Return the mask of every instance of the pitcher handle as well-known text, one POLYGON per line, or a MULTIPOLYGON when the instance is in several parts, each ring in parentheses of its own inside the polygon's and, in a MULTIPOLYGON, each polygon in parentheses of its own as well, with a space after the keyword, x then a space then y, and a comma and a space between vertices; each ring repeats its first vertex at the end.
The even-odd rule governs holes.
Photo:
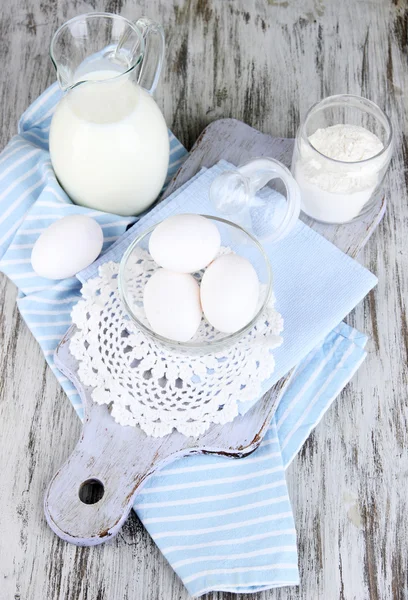
POLYGON ((139 72, 137 81, 149 94, 153 94, 157 86, 164 60, 165 50, 165 39, 163 29, 161 25, 145 16, 144 16, 135 22, 141 33, 145 44, 145 52, 139 72))

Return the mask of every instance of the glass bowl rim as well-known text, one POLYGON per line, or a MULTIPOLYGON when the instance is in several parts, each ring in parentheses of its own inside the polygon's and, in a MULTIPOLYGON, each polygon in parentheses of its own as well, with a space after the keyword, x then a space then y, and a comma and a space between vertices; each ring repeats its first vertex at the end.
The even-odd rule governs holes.
MULTIPOLYGON (((387 114, 373 101, 365 97, 353 94, 337 94, 325 98, 313 104, 308 110, 300 126, 300 136, 311 149, 329 162, 345 165, 358 165, 367 163, 376 159, 387 152, 393 144, 394 134, 391 121, 387 114), (352 99, 361 101, 380 113, 384 119, 389 129, 387 140, 383 148, 376 154, 363 160, 355 161, 344 161, 332 158, 321 152, 310 142, 305 130, 307 121, 320 105, 327 102, 329 106, 321 108, 329 108, 331 102, 333 106, 341 106, 341 102, 345 99, 352 99)), ((364 108, 353 107, 359 110, 364 110, 364 108)))
POLYGON ((258 249, 263 259, 266 266, 268 280, 266 284, 267 287, 265 297, 261 306, 249 323, 239 330, 231 334, 227 334, 222 339, 216 340, 212 340, 208 342, 198 341, 179 342, 162 336, 143 324, 133 312, 128 304, 124 287, 124 278, 127 261, 136 246, 154 230, 162 221, 160 221, 151 226, 136 237, 128 247, 122 257, 120 263, 118 278, 118 288, 120 297, 129 316, 143 332, 166 346, 170 346, 175 350, 198 350, 210 352, 231 345, 239 339, 255 325, 268 303, 271 295, 273 274, 271 266, 268 256, 259 241, 250 233, 239 225, 228 220, 210 215, 195 213, 179 213, 182 214, 195 214, 231 227, 244 233, 258 249))

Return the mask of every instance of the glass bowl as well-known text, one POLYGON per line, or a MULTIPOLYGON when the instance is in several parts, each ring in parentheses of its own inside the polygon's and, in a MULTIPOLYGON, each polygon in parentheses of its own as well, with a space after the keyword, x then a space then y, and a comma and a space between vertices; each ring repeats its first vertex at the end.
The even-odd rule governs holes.
MULTIPOLYGON (((178 342, 159 335, 152 330, 148 322, 143 309, 143 291, 147 280, 154 272, 160 268, 153 260, 148 252, 149 240, 152 233, 158 223, 139 235, 131 244, 123 256, 121 261, 118 279, 119 293, 130 318, 141 330, 156 342, 177 351, 184 353, 205 353, 218 352, 236 342, 254 326, 266 307, 271 295, 272 283, 272 273, 269 260, 261 244, 249 233, 238 225, 224 219, 206 215, 202 215, 216 224, 221 236, 221 253, 232 251, 248 259, 256 270, 260 284, 260 295, 256 314, 246 326, 232 334, 226 334, 214 329, 203 316, 198 331, 192 339, 186 342, 178 342)), ((200 282, 204 270, 192 275, 200 282)))

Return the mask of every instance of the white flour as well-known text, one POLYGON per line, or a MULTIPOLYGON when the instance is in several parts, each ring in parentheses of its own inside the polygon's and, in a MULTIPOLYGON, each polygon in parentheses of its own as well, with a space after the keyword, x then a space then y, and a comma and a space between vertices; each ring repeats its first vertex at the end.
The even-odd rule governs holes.
POLYGON ((297 151, 293 167, 294 175, 301 189, 302 195, 302 208, 306 214, 318 220, 330 223, 343 223, 351 220, 358 215, 369 200, 381 180, 388 161, 388 156, 381 156, 366 163, 357 163, 376 156, 383 148, 383 144, 377 136, 363 127, 343 124, 316 130, 309 138, 310 144, 324 156, 319 155, 304 141, 300 139, 300 147, 297 151), (325 157, 343 162, 339 163, 332 162, 325 157))

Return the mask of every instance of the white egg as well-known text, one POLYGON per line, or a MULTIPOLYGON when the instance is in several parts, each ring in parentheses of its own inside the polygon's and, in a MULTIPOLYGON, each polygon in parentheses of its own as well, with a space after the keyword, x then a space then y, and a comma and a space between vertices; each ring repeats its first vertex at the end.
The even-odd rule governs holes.
POLYGON ((103 243, 103 233, 99 224, 93 219, 84 215, 71 215, 62 218, 50 225, 40 236, 35 243, 31 256, 32 269, 41 277, 57 280, 71 277, 92 263, 99 256, 103 243))
POLYGON ((204 315, 214 328, 225 333, 234 333, 247 325, 255 315, 259 297, 259 283, 256 271, 250 262, 245 258, 232 253, 218 257, 206 270, 201 281, 201 302, 204 315))
POLYGON ((220 248, 221 240, 218 228, 212 221, 200 215, 192 214, 182 214, 169 217, 159 224, 152 233, 149 242, 149 252, 159 266, 174 271, 184 273, 194 273, 206 267, 216 256, 220 248))
POLYGON ((202 315, 198 282, 190 274, 173 272, 165 269, 160 269, 154 273, 145 286, 144 291, 144 308, 146 316, 154 332, 169 339, 181 342, 185 342, 191 339, 199 327, 202 315))

